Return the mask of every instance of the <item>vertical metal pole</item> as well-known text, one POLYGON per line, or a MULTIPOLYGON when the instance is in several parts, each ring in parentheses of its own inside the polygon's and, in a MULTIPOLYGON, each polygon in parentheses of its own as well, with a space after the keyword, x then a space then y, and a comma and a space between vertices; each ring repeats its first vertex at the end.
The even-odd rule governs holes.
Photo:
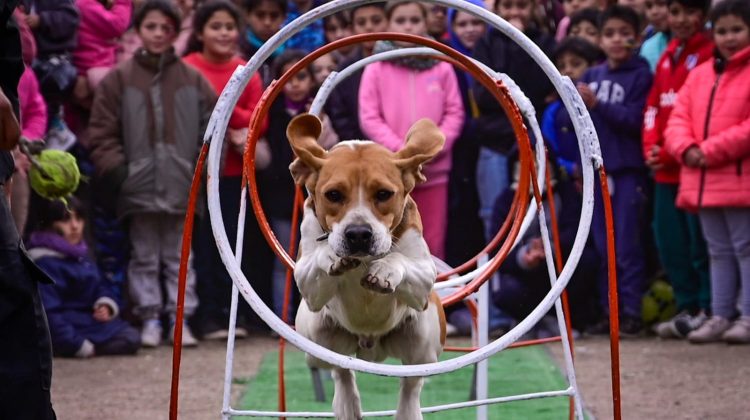
MULTIPOLYGON (((479 304, 478 317, 478 346, 483 347, 488 344, 489 328, 489 295, 490 281, 486 281, 477 292, 479 304)), ((488 398, 488 360, 487 358, 477 363, 476 370, 476 399, 480 400, 488 398)), ((488 420, 488 408, 485 404, 477 407, 477 420, 488 420)), ((489 257, 485 254, 479 258, 479 265, 487 263, 489 257)))
MULTIPOLYGON (((233 372, 233 363, 235 339, 238 301, 238 290, 234 282, 232 287, 229 326, 228 331, 226 360, 225 364, 224 387, 222 405, 222 420, 229 420, 231 416, 227 414, 230 409, 231 397, 231 387, 233 372)), ((243 244, 244 242, 244 232, 246 209, 247 187, 243 185, 241 194, 241 198, 235 249, 235 260, 241 265, 243 244)))

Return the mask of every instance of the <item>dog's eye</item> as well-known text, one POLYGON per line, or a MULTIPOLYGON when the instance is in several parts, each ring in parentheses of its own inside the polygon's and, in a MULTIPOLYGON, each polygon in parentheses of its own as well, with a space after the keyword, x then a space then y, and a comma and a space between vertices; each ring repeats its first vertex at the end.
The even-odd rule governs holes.
POLYGON ((329 191, 324 194, 326 198, 327 199, 331 202, 336 203, 343 201, 343 195, 337 190, 333 190, 329 191))
POLYGON ((382 202, 384 202, 388 200, 394 195, 394 191, 384 190, 378 190, 375 197, 377 201, 382 202))

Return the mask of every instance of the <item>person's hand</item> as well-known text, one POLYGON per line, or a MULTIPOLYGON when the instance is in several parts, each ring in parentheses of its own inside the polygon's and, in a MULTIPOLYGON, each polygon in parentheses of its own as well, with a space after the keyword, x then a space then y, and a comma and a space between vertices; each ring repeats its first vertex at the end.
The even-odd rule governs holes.
POLYGON ((594 92, 587 84, 583 83, 577 83, 577 89, 584 103, 588 109, 592 109, 596 106, 597 102, 596 94, 594 92))
POLYGON ((244 153, 247 137, 248 131, 247 127, 242 129, 228 129, 229 144, 235 151, 241 155, 244 153))
POLYGON ((29 27, 29 28, 33 30, 37 29, 40 25, 40 16, 32 12, 31 14, 27 14, 25 17, 25 22, 29 27))
POLYGON ((661 170, 665 165, 660 161, 660 157, 661 147, 658 145, 654 145, 649 151, 647 158, 645 163, 653 170, 656 171, 661 170))
POLYGON ((693 168, 704 167, 706 163, 705 160, 705 156, 699 147, 694 145, 689 148, 684 152, 683 156, 683 160, 686 166, 693 168))
POLYGON ((531 240, 525 248, 525 252, 522 257, 523 265, 531 269, 535 268, 545 260, 545 254, 542 239, 539 237, 531 240))
POLYGON ((99 304, 94 308, 93 317, 96 321, 101 322, 109 322, 112 318, 112 309, 108 305, 104 304, 99 304))
POLYGON ((28 174, 31 164, 29 157, 25 153, 21 152, 19 147, 16 147, 13 151, 13 156, 15 164, 16 171, 20 172, 24 174, 28 174))

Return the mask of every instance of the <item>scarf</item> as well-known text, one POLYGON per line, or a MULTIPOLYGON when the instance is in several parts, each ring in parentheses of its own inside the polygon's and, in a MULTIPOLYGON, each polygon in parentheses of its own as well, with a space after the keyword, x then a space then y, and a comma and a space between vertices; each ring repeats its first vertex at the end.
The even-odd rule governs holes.
MULTIPOLYGON (((393 59, 389 61, 398 66, 420 71, 426 70, 431 68, 438 64, 438 60, 425 56, 406 56, 393 59)), ((392 41, 380 40, 382 41, 377 41, 374 47, 373 54, 400 49, 404 47, 396 46, 392 41)))
POLYGON ((44 231, 39 231, 31 234, 29 241, 29 248, 46 248, 59 253, 69 258, 78 259, 85 258, 88 254, 88 248, 85 241, 82 240, 79 244, 75 245, 68 242, 60 235, 54 232, 44 231))

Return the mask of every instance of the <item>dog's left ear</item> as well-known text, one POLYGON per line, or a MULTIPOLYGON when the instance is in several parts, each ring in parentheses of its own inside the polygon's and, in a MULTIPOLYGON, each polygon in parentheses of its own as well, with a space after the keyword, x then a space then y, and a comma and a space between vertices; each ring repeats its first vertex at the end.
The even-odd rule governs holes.
POLYGON ((320 120, 314 115, 306 113, 293 118, 287 128, 287 136, 291 146, 297 157, 289 167, 291 173, 295 182, 299 185, 304 185, 309 176, 320 169, 324 164, 326 152, 317 142, 319 136, 322 130, 322 125, 320 120))
POLYGON ((435 157, 441 150, 445 142, 445 136, 441 131, 430 119, 424 118, 416 122, 410 129, 406 136, 405 146, 396 153, 395 160, 396 165, 404 172, 406 188, 407 192, 411 191, 416 183, 420 183, 427 180, 422 173, 422 164, 435 157))

